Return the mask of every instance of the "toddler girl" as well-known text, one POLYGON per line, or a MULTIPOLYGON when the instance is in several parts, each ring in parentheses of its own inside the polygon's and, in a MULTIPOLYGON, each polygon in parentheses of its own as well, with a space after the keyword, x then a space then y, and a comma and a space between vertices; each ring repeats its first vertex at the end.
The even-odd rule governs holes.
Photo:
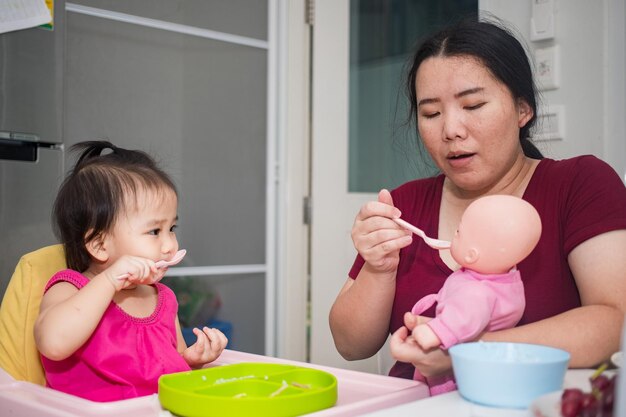
POLYGON ((121 149, 106 141, 76 143, 71 149, 82 151, 74 168, 62 185, 54 205, 53 215, 55 231, 63 244, 68 268, 55 274, 47 284, 35 326, 35 337, 49 387, 95 401, 112 401, 157 393, 159 375, 198 368, 218 358, 228 341, 218 329, 193 329, 198 341, 190 347, 186 347, 177 317, 178 306, 174 293, 159 282, 168 268, 157 268, 156 262, 170 260, 179 249, 175 231, 177 220, 177 191, 172 181, 147 154, 140 151, 121 149))

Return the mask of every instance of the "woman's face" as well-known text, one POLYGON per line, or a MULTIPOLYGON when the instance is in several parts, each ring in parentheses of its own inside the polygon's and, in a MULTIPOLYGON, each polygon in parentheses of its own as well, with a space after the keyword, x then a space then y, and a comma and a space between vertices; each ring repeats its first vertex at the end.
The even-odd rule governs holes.
POLYGON ((515 100, 506 86, 495 78, 479 60, 466 56, 451 57, 432 57, 425 60, 418 69, 416 77, 417 118, 419 132, 426 148, 437 165, 455 186, 465 191, 486 192, 507 181, 507 174, 514 172, 516 164, 523 164, 524 157, 519 140, 519 129, 525 125, 532 116, 532 111, 526 102, 515 100))

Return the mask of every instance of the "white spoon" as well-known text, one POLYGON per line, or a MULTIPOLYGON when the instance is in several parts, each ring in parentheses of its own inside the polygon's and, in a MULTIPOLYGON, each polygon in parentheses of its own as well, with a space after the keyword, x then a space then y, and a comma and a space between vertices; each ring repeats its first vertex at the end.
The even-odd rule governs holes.
MULTIPOLYGON (((156 269, 160 269, 178 264, 184 257, 186 254, 186 249, 181 249, 175 253, 171 260, 160 260, 155 263, 156 269)), ((131 275, 127 273, 115 277, 119 280, 127 279, 131 275)))
POLYGON ((428 237, 422 230, 403 220, 399 218, 395 218, 394 220, 397 224, 421 237, 425 242, 426 244, 435 249, 449 249, 451 245, 451 242, 443 240, 436 239, 428 237))

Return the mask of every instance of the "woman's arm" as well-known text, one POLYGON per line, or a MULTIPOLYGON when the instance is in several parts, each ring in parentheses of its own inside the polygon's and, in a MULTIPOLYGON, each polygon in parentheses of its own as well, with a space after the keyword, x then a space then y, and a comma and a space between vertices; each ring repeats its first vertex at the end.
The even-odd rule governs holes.
POLYGON ((376 354, 384 344, 388 335, 391 312, 395 291, 395 275, 386 279, 364 271, 365 265, 356 280, 348 278, 332 307, 330 313, 330 327, 337 350, 346 360, 356 360, 368 358, 376 354))
POLYGON ((626 230, 618 230, 596 236, 578 245, 570 254, 568 258, 581 298, 582 306, 547 319, 516 328, 486 335, 482 340, 504 340, 546 344, 564 349, 571 353, 570 367, 593 367, 605 360, 613 353, 619 349, 620 338, 626 307, 626 240, 626 230))
POLYGON ((331 331, 337 350, 345 359, 352 360, 363 359, 374 355, 383 345, 387 337, 395 290, 395 279, 400 249, 410 244, 412 240, 410 232, 404 231, 391 219, 400 215, 399 210, 394 207, 390 192, 382 189, 376 202, 370 202, 363 206, 356 217, 352 232, 354 246, 365 261, 356 280, 348 279, 344 285, 331 309, 329 318, 331 331))

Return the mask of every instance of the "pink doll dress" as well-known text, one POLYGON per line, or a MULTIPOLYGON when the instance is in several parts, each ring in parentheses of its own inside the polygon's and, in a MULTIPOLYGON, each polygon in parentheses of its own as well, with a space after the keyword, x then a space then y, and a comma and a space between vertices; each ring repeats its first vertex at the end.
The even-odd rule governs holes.
MULTIPOLYGON (((428 309, 437 301, 436 317, 426 323, 441 340, 441 348, 446 349, 458 343, 474 340, 482 331, 493 331, 513 327, 520 321, 525 308, 525 299, 524 288, 519 271, 515 268, 504 274, 482 274, 462 267, 450 275, 438 293, 425 296, 416 303, 410 313, 419 315, 428 309)), ((456 385, 452 376, 445 375, 440 377, 430 378, 426 381, 430 388, 431 396, 455 390, 456 385)), ((415 369, 414 379, 424 381, 424 377, 415 369)))
MULTIPOLYGON (((177 334, 175 322, 178 306, 174 293, 163 284, 157 282, 158 299, 156 308, 150 316, 141 318, 131 316, 125 312, 116 304, 111 302, 90 338, 75 352, 68 358, 57 362, 41 356, 48 387, 91 400, 100 402, 120 400, 153 394, 158 391, 158 378, 164 374, 190 370, 189 366, 177 351, 177 334)), ((74 270, 64 270, 54 275, 45 287, 45 292, 57 282, 68 282, 80 289, 88 283, 89 279, 74 270)))

